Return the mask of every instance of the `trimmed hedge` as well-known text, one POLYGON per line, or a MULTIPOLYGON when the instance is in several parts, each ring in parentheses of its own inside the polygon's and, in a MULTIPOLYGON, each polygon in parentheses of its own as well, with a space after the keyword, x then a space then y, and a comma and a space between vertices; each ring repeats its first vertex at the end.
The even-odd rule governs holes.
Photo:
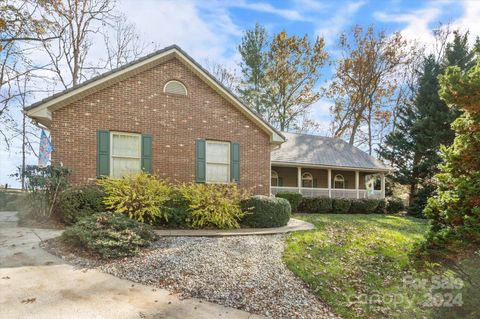
POLYGON ((376 214, 387 214, 386 207, 387 204, 385 199, 381 199, 379 200, 378 201, 378 205, 375 211, 376 214))
POLYGON ((59 201, 60 217, 63 222, 68 225, 72 225, 82 218, 96 213, 105 211, 105 207, 103 204, 105 193, 101 187, 94 185, 84 185, 82 186, 75 186, 68 189, 61 193, 59 201))
POLYGON ((375 199, 353 199, 352 201, 351 199, 351 204, 349 212, 352 214, 372 214, 376 212, 377 208, 379 205, 379 200, 375 199))
POLYGON ((106 212, 104 213, 98 213, 82 218, 75 224, 65 230, 61 237, 64 241, 73 245, 81 246, 92 252, 100 255, 104 258, 115 258, 135 255, 141 248, 148 246, 157 238, 151 226, 133 220, 122 214, 116 213, 106 212))
POLYGON ((311 214, 318 213, 322 214, 331 213, 333 212, 333 201, 331 198, 325 197, 314 197, 312 198, 306 197, 302 199, 302 201, 299 206, 299 211, 302 213, 306 213, 311 214))
POLYGON ((387 203, 386 207, 387 213, 391 214, 395 214, 405 210, 405 206, 402 199, 395 197, 390 197, 388 198, 387 199, 387 203))
POLYGON ((288 200, 291 206, 292 213, 297 213, 298 211, 299 204, 300 204, 303 198, 303 195, 299 193, 291 192, 280 192, 275 195, 275 197, 282 198, 288 200))
POLYGON ((349 212, 351 205, 352 200, 348 199, 338 198, 334 198, 333 201, 333 212, 339 214, 345 214, 349 213, 349 212))
POLYGON ((339 214, 374 214, 372 213, 381 214, 386 213, 386 208, 387 204, 385 200, 377 199, 353 199, 339 198, 317 197, 304 197, 301 202, 298 209, 299 213, 312 214, 326 214, 330 213, 339 214))
POLYGON ((241 204, 242 210, 246 213, 242 221, 242 225, 255 228, 264 228, 279 227, 287 225, 291 214, 291 207, 289 202, 283 198, 263 196, 264 195, 256 195, 242 201, 241 204))

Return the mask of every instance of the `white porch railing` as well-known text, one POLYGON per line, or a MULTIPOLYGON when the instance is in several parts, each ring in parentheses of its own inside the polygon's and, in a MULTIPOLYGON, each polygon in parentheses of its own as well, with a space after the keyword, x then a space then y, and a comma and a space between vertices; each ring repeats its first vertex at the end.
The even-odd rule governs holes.
POLYGON ((357 198, 357 190, 355 189, 331 189, 331 197, 334 198, 350 198, 354 199, 357 198))
MULTIPOLYGON (((302 188, 294 187, 289 187, 271 186, 271 193, 274 195, 280 192, 297 192, 301 193, 304 197, 329 197, 329 188, 310 188, 300 187, 302 188)), ((357 189, 331 189, 331 198, 351 198, 353 199, 357 198, 357 189)), ((367 191, 363 189, 358 189, 358 198, 372 198, 379 199, 383 198, 383 194, 381 190, 374 190, 373 193, 367 193, 367 191)))

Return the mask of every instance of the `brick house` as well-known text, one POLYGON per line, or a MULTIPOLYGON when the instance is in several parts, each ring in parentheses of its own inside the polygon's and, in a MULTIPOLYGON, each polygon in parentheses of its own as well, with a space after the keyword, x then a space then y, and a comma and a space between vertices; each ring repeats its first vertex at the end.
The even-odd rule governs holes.
MULTIPOLYGON (((111 71, 31 105, 25 111, 37 124, 50 130, 53 149, 52 164, 61 164, 72 169, 71 181, 75 184, 88 183, 103 175, 120 176, 126 173, 143 170, 175 182, 236 182, 241 187, 251 189, 254 193, 267 195, 284 187, 303 192, 314 184, 304 184, 301 178, 297 178, 297 183, 287 183, 279 185, 279 172, 285 172, 285 181, 287 182, 292 163, 276 163, 286 169, 272 169, 272 155, 282 151, 285 135, 275 129, 245 105, 187 54, 177 46, 170 46, 115 70, 111 71)), ((373 173, 388 170, 380 166, 366 171, 373 173)))

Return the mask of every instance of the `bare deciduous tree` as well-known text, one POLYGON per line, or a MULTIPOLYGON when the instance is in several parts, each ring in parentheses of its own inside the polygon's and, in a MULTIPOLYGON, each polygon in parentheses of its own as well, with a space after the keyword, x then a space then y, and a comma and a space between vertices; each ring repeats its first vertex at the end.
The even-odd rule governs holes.
POLYGON ((103 27, 111 22, 113 17, 112 13, 115 4, 115 0, 64 0, 59 3, 51 14, 53 20, 58 27, 57 31, 62 30, 61 36, 55 41, 44 42, 44 48, 50 59, 52 71, 54 72, 59 82, 66 88, 77 85, 79 82, 88 78, 88 71, 93 73, 99 66, 86 66, 85 62, 92 45, 92 37, 99 34, 103 27))
POLYGON ((105 64, 105 68, 111 70, 119 67, 144 55, 147 50, 154 50, 156 46, 143 42, 136 29, 135 24, 129 23, 126 16, 121 13, 113 18, 112 27, 104 31, 103 35, 106 51, 105 64))
POLYGON ((214 62, 210 60, 205 60, 204 64, 207 71, 211 74, 221 83, 227 88, 231 91, 236 93, 239 84, 239 80, 235 73, 235 70, 226 68, 226 67, 218 63, 214 62))

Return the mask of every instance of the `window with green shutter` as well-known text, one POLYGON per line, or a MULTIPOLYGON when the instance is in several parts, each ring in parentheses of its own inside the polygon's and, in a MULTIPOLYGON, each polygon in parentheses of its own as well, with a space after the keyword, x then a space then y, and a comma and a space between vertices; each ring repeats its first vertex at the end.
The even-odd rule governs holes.
POLYGON ((111 176, 120 177, 126 174, 134 173, 142 171, 152 173, 152 136, 149 134, 143 134, 120 132, 112 132, 105 130, 99 130, 97 133, 97 176, 111 176))
POLYGON ((219 183, 240 182, 240 147, 239 143, 232 143, 228 142, 198 139, 196 142, 196 181, 199 182, 219 183))

